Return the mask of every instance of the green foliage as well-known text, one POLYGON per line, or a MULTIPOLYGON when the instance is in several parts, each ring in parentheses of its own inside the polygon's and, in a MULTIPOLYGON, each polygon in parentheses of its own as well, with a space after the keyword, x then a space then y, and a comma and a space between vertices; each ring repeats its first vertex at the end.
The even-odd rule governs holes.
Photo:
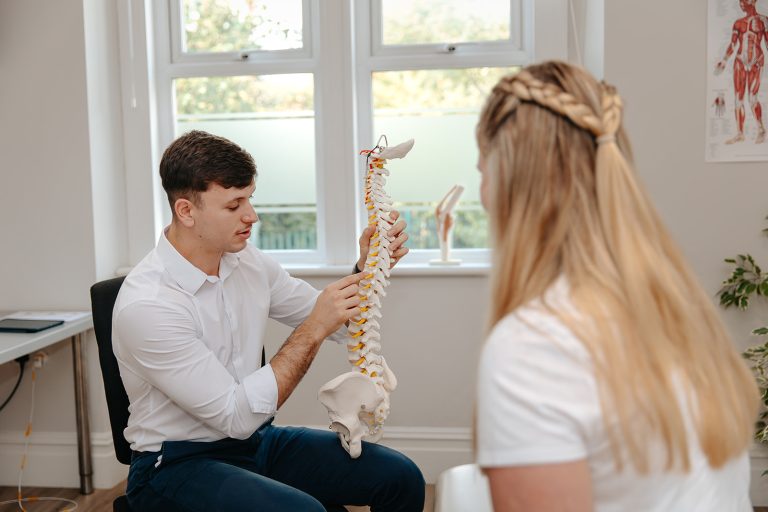
MULTIPOLYGON (((764 274, 751 255, 747 254, 740 254, 735 258, 729 258, 724 261, 734 266, 729 278, 725 281, 718 293, 721 306, 726 308, 734 306, 745 311, 750 305, 750 299, 754 297, 768 297, 768 275, 764 274)), ((768 368, 768 327, 760 327, 753 330, 752 335, 763 336, 763 342, 747 349, 743 355, 750 363, 751 368, 759 386, 763 408, 755 425, 755 439, 762 443, 768 443, 768 376, 766 372, 768 368)))
POLYGON ((259 213, 260 220, 255 226, 255 230, 252 236, 252 240, 256 246, 263 250, 305 250, 316 249, 317 245, 316 236, 316 212, 281 212, 279 213, 259 213))
POLYGON ((487 41, 502 40, 509 37, 509 25, 507 19, 499 19, 495 21, 489 21, 487 16, 479 16, 474 14, 458 17, 454 12, 455 5, 441 0, 421 0, 410 4, 410 9, 388 16, 385 10, 385 29, 384 40, 386 44, 405 44, 450 43, 473 41, 487 41))
POLYGON ((269 17, 264 4, 253 0, 234 2, 227 0, 188 0, 183 2, 185 43, 188 52, 229 52, 247 50, 258 50, 264 48, 266 40, 270 42, 267 49, 297 48, 301 46, 301 33, 269 17))
MULTIPOLYGON (((752 370, 757 380, 760 389, 762 402, 765 406, 761 412, 756 424, 755 439, 762 443, 768 443, 768 375, 766 372, 768 369, 768 342, 751 347, 744 352, 744 357, 750 361, 752 370)), ((768 334, 768 328, 763 327, 752 331, 756 335, 764 335, 768 334)))
POLYGON ((180 78, 175 80, 177 111, 180 115, 243 113, 291 111, 311 111, 313 107, 313 98, 312 77, 308 74, 292 75, 290 84, 276 83, 274 77, 245 76, 180 78))
POLYGON ((755 262, 752 256, 748 254, 744 255, 740 254, 735 258, 724 259, 726 263, 732 264, 734 268, 730 277, 723 283, 723 287, 719 290, 720 304, 725 308, 735 306, 743 310, 748 309, 750 296, 754 295, 761 296, 768 296, 768 275, 762 273, 761 269, 755 262))
POLYGON ((512 68, 485 68, 433 70, 419 70, 376 72, 373 76, 373 100, 375 109, 401 109, 417 111, 428 109, 477 109, 481 107, 491 88, 502 77, 516 70, 512 68))

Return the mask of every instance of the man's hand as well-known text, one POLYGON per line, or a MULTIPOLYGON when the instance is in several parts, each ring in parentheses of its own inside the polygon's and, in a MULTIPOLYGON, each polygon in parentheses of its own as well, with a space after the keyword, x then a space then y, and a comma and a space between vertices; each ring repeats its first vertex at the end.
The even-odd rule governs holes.
POLYGON ((305 327, 313 332, 322 340, 334 332, 344 323, 360 314, 359 304, 362 300, 358 295, 358 284, 365 274, 361 272, 343 278, 325 287, 319 296, 311 313, 304 323, 305 327))
POLYGON ((284 403, 304 376, 317 353, 323 340, 351 318, 360 315, 358 288, 358 282, 364 277, 362 272, 344 278, 329 285, 321 292, 312 311, 307 319, 296 328, 270 362, 277 383, 278 393, 278 409, 284 403))
MULTIPOLYGON (((405 221, 399 218, 399 211, 392 211, 390 217, 395 224, 386 232, 391 240, 389 248, 391 255, 391 268, 395 266, 397 262, 409 252, 409 249, 403 245, 408 239, 408 234, 404 231, 407 226, 405 221)), ((364 229, 359 240, 360 252, 360 257, 357 263, 357 269, 364 269, 370 247, 370 239, 373 235, 375 231, 375 226, 369 226, 364 229)))

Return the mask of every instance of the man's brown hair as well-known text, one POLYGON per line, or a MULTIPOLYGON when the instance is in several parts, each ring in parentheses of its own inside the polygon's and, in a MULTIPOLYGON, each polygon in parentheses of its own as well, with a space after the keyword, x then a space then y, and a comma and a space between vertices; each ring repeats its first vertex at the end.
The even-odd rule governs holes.
POLYGON ((193 130, 182 135, 169 145, 162 157, 159 168, 162 184, 167 195, 172 212, 177 199, 185 198, 199 205, 199 193, 206 191, 211 183, 215 183, 224 188, 243 188, 249 186, 257 174, 256 166, 252 157, 248 152, 228 139, 198 130, 193 130))

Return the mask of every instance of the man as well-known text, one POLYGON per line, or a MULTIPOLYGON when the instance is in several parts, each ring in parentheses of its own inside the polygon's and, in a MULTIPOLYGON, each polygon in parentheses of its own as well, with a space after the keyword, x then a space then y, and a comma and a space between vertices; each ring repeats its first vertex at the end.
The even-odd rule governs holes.
MULTIPOLYGON (((251 155, 226 139, 195 130, 180 137, 167 148, 159 166, 174 218, 160 237, 157 247, 129 273, 121 289, 113 314, 113 346, 131 405, 126 437, 134 451, 128 481, 127 497, 133 509, 142 512, 178 510, 221 511, 304 511, 343 510, 342 505, 370 505, 377 511, 422 511, 425 485, 419 469, 407 457, 380 445, 366 444, 359 459, 351 459, 332 432, 270 425, 275 413, 297 386, 325 338, 344 340, 344 323, 359 313, 358 283, 364 274, 358 273, 330 284, 320 293, 305 282, 291 277, 273 260, 246 243, 258 218, 248 199, 254 192, 256 169, 251 155), (264 333, 268 316, 296 328, 266 366, 260 364, 264 333)), ((399 220, 390 231, 395 259, 407 254, 405 223, 399 220)), ((365 261, 372 229, 365 230, 361 239, 361 263, 365 261)))
POLYGON ((735 92, 735 113, 738 133, 724 143, 732 144, 745 141, 744 128, 746 116, 744 102, 745 92, 747 92, 751 110, 757 124, 756 144, 764 143, 766 136, 766 132, 762 118, 762 108, 758 98, 764 61, 763 44, 768 45, 768 19, 756 11, 756 0, 739 0, 740 7, 746 15, 734 22, 731 39, 723 59, 716 64, 715 74, 719 75, 725 68, 728 60, 735 51, 733 71, 733 80, 735 92))

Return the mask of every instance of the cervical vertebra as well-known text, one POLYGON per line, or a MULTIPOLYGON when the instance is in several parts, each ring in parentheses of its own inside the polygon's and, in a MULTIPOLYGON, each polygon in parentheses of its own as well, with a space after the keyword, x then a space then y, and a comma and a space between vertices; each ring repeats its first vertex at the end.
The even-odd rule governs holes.
POLYGON ((390 411, 389 395, 396 387, 397 381, 380 352, 381 347, 378 321, 381 317, 381 298, 386 295, 384 288, 388 287, 392 255, 389 250, 390 240, 386 232, 394 225, 389 215, 393 208, 391 199, 384 189, 389 171, 384 167, 388 159, 405 157, 415 142, 410 140, 392 148, 378 148, 361 152, 368 155, 365 193, 365 204, 369 225, 376 228, 370 239, 370 246, 365 266, 362 270, 366 275, 359 285, 361 315, 349 321, 348 358, 353 370, 333 379, 319 389, 318 398, 328 411, 331 422, 330 428, 338 434, 343 447, 347 450, 352 458, 357 458, 361 452, 363 439, 375 442, 381 438, 383 424, 390 411))

